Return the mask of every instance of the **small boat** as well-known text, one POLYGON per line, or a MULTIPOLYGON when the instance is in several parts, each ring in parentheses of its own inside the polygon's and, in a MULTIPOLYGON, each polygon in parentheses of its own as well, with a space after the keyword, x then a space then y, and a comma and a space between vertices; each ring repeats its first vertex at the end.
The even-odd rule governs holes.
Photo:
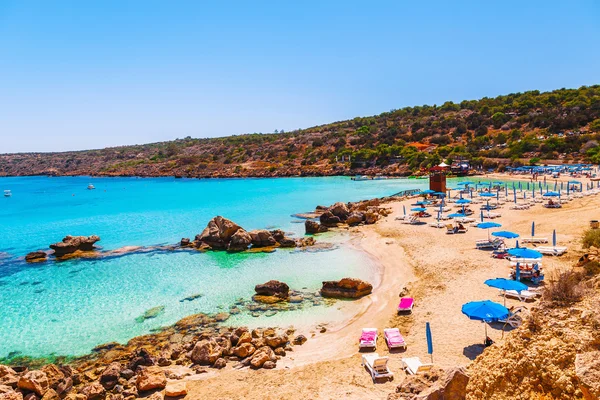
POLYGON ((351 179, 355 181, 362 181, 371 180, 371 178, 365 175, 359 176, 361 175, 358 175, 352 178, 351 179))
POLYGON ((12 194, 11 190, 4 190, 4 197, 11 197, 12 195, 12 194))
POLYGON ((383 175, 377 175, 371 179, 376 180, 383 180, 388 179, 388 177, 383 175))
POLYGON ((96 188, 95 187, 93 184, 89 184, 87 187, 88 190, 92 190, 96 188))

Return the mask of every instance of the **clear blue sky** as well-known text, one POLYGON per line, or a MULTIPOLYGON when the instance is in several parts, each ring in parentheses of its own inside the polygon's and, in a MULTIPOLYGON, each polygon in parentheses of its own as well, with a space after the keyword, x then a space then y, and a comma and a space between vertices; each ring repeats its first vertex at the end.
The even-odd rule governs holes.
POLYGON ((212 1, 162 1, 0 0, 0 152, 51 151, 93 148, 167 140, 185 136, 204 137, 299 128, 360 116, 372 115, 409 105, 437 104, 534 89, 547 90, 600 83, 600 2, 595 0, 569 1, 297 1, 212 1))

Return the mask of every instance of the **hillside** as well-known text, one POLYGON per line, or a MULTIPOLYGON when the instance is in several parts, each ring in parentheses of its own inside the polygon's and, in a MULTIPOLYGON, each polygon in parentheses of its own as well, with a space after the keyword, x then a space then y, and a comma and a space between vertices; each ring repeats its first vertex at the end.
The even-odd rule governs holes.
POLYGON ((600 84, 576 89, 561 89, 549 92, 532 91, 476 100, 466 100, 459 103, 447 102, 441 105, 408 107, 369 117, 361 117, 296 131, 265 134, 258 133, 206 139, 186 138, 168 142, 61 153, 28 153, 0 155, 0 176, 19 175, 34 175, 173 176, 196 177, 328 175, 364 173, 384 173, 390 175, 407 175, 430 166, 462 156, 470 159, 473 165, 493 168, 503 165, 550 160, 566 162, 585 161, 600 163, 600 84))

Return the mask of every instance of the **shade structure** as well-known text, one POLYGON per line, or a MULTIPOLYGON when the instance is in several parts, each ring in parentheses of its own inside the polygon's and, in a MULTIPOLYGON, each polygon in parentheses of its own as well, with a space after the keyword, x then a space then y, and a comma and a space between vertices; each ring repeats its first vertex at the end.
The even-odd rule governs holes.
POLYGON ((492 232, 491 235, 496 237, 500 237, 510 239, 518 238, 520 235, 516 233, 508 231, 499 231, 495 232, 492 232))
POLYGON ((439 196, 445 197, 446 195, 445 193, 441 192, 433 192, 432 194, 439 196))
POLYGON ((414 207, 416 208, 411 208, 411 211, 418 212, 423 212, 427 210, 426 208, 420 207, 414 207))
POLYGON ((535 235, 535 223, 533 220, 531 230, 531 236, 534 237, 535 235))
POLYGON ((459 218, 466 217, 467 215, 463 213, 452 213, 454 214, 449 214, 448 217, 451 218, 459 218))
POLYGON ((489 239, 489 230, 490 228, 494 228, 501 227, 501 224, 493 222, 484 222, 478 224, 477 227, 483 229, 487 229, 488 231, 488 241, 489 239))
POLYGON ((514 290, 520 292, 528 289, 527 285, 517 281, 504 278, 497 278, 495 279, 489 279, 484 282, 488 286, 500 289, 504 291, 504 307, 506 304, 506 290, 514 290))
POLYGON ((404 204, 403 207, 403 214, 406 215, 406 209, 404 204))
POLYGON ((509 255, 519 258, 526 258, 535 259, 542 258, 542 253, 539 252, 528 248, 522 247, 518 247, 516 248, 512 248, 507 251, 509 255))
POLYGON ((432 203, 429 201, 418 201, 414 204, 419 205, 427 205, 432 203))
POLYGON ((556 230, 553 230, 552 243, 553 247, 556 247, 557 240, 556 237, 556 230))
POLYGON ((480 195, 478 196, 485 197, 496 197, 496 194, 489 192, 483 192, 478 194, 480 195))
POLYGON ((435 193, 435 191, 430 189, 427 189, 420 192, 423 194, 431 194, 435 193))
POLYGON ((460 199, 455 202, 457 204, 466 204, 471 203, 471 200, 467 199, 460 199))
POLYGON ((457 183, 457 185, 470 185, 474 183, 470 181, 465 181, 457 183))
POLYGON ((552 191, 550 191, 548 192, 543 194, 544 197, 556 197, 560 196, 560 193, 552 191))
POLYGON ((462 306, 462 313, 468 317, 469 319, 483 321, 485 324, 485 335, 487 339, 487 323, 494 322, 507 318, 510 314, 509 310, 501 304, 493 302, 489 300, 485 300, 483 301, 476 301, 467 303, 462 306))

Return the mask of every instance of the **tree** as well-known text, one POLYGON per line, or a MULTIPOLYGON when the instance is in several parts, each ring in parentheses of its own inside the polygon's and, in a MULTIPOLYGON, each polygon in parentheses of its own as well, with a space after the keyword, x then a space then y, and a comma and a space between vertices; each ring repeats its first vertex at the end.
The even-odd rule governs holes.
POLYGON ((592 132, 600 132, 600 118, 594 120, 590 123, 589 128, 592 132))

